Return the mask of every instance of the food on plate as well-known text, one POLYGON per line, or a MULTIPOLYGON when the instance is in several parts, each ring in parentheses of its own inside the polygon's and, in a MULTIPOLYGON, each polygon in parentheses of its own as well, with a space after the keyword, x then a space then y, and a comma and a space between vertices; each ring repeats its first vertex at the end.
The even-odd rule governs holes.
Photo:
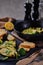
MULTIPOLYGON (((16 57, 17 58, 21 56, 25 56, 28 51, 32 48, 35 48, 35 44, 31 42, 26 42, 28 41, 22 42, 19 46, 18 44, 18 49, 16 46, 16 41, 14 40, 7 40, 3 42, 4 41, 0 40, 0 54, 6 57, 7 57, 7 59, 10 57, 16 57)), ((4 59, 6 59, 5 57, 4 59)))
POLYGON ((7 34, 7 31, 4 29, 0 29, 0 37, 4 35, 5 34, 7 34))
POLYGON ((16 53, 15 49, 11 48, 10 50, 10 46, 9 48, 3 48, 0 50, 0 54, 2 54, 2 55, 10 57, 15 56, 15 51, 16 53))
POLYGON ((0 29, 1 30, 2 30, 3 33, 1 33, 0 36, 1 37, 5 38, 4 37, 3 35, 6 34, 7 35, 4 41, 2 40, 4 39, 0 39, 0 56, 1 54, 4 58, 2 59, 5 60, 9 58, 9 57, 12 58, 13 58, 13 57, 17 59, 21 57, 21 56, 25 56, 26 55, 28 51, 30 51, 31 48, 35 48, 35 44, 34 43, 25 41, 21 43, 18 45, 16 43, 16 38, 11 35, 12 34, 7 34, 6 30, 5 29, 0 29), (3 32, 3 31, 4 31, 5 32, 3 32))
POLYGON ((14 37, 10 34, 9 33, 7 39, 10 40, 15 40, 15 37, 14 37))
POLYGON ((16 42, 14 41, 6 41, 4 42, 5 46, 9 45, 10 46, 16 47, 16 42))
POLYGON ((24 34, 35 34, 36 32, 40 33, 43 32, 43 28, 30 28, 32 27, 25 29, 21 32, 24 34))
MULTIPOLYGON (((8 41, 4 41, 4 43, 1 39, 0 41, 0 45, 1 43, 0 48, 0 54, 6 57, 15 57, 17 58, 22 55, 22 56, 26 55, 26 52, 23 48, 19 49, 19 52, 18 49, 16 47, 16 41, 15 40, 11 41, 12 40, 8 41), (23 53, 22 54, 22 52, 23 52, 23 53)), ((9 58, 7 58, 7 59, 8 59, 9 58)))
MULTIPOLYGON (((14 41, 7 41, 3 42, 3 43, 0 47, 0 54, 6 56, 10 57, 14 56, 14 58, 17 53, 16 50, 15 46, 16 48, 16 42, 14 41)), ((2 42, 3 41, 0 42, 1 44, 2 42)))
POLYGON ((22 48, 21 48, 18 50, 20 55, 22 56, 26 55, 26 51, 22 48))
POLYGON ((16 47, 16 42, 14 41, 7 41, 3 42, 3 43, 0 47, 0 48, 11 47, 16 47))
POLYGON ((0 38, 0 46, 3 42, 0 38))
POLYGON ((32 27, 29 28, 22 31, 23 34, 35 34, 36 30, 33 29, 35 28, 30 28, 32 27))
POLYGON ((22 48, 26 51, 29 51, 31 47, 32 48, 35 48, 35 43, 31 42, 28 42, 26 41, 24 42, 19 45, 19 49, 22 48))
POLYGON ((13 30, 14 28, 14 26, 12 22, 6 22, 5 25, 5 29, 9 30, 13 30))
POLYGON ((0 29, 0 39, 3 39, 3 36, 7 34, 7 31, 4 29, 0 29))
POLYGON ((40 32, 38 33, 42 32, 41 28, 36 28, 36 32, 40 32))

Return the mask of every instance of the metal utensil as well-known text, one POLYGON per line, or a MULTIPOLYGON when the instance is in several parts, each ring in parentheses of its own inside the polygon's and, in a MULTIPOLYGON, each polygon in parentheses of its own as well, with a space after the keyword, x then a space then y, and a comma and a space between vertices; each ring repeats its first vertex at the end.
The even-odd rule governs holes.
POLYGON ((10 32, 8 31, 7 30, 8 34, 10 34, 16 38, 23 42, 24 41, 25 41, 23 38, 19 37, 15 31, 10 32))

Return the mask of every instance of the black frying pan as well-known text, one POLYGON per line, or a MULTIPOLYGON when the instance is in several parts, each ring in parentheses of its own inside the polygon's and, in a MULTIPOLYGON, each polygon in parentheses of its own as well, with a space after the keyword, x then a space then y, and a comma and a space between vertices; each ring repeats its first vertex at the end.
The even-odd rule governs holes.
POLYGON ((32 22, 26 21, 19 21, 21 22, 16 22, 15 27, 16 31, 18 35, 26 40, 34 42, 32 41, 43 41, 43 33, 38 34, 40 33, 38 33, 30 35, 28 34, 22 34, 21 32, 25 29, 31 27, 41 27, 42 29, 43 25, 42 26, 43 22, 41 21, 36 21, 38 22, 34 21, 30 21, 32 22))

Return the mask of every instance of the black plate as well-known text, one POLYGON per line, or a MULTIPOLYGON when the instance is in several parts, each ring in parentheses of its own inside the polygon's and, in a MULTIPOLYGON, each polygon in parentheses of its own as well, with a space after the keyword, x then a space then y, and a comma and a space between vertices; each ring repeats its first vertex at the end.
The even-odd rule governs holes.
MULTIPOLYGON (((3 60, 3 57, 5 56, 0 55, 0 61, 12 61, 16 62, 21 59, 25 58, 29 56, 34 52, 40 49, 41 48, 35 47, 37 48, 30 49, 30 51, 24 56, 20 57, 17 59, 13 57, 14 58, 8 58, 7 60, 3 60)), ((16 49, 18 47, 21 42, 20 40, 16 39, 16 49)), ((3 41, 7 40, 7 37, 6 39, 7 35, 4 35, 4 37, 3 41)))
POLYGON ((10 65, 8 64, 12 65, 16 65, 17 61, 18 61, 27 57, 28 57, 33 53, 38 50, 40 49, 38 48, 33 48, 35 49, 31 49, 26 56, 22 57, 21 57, 18 59, 11 58, 7 60, 3 61, 4 60, 0 60, 0 64, 3 65, 10 65))
POLYGON ((22 34, 21 32, 25 29, 31 27, 35 27, 33 28, 39 27, 43 28, 43 20, 35 22, 34 21, 28 22, 30 21, 24 21, 16 22, 15 27, 17 34, 21 37, 28 41, 32 41, 30 42, 37 41, 42 41, 43 39, 43 33, 38 34, 40 33, 38 33, 30 35, 31 34, 22 34))

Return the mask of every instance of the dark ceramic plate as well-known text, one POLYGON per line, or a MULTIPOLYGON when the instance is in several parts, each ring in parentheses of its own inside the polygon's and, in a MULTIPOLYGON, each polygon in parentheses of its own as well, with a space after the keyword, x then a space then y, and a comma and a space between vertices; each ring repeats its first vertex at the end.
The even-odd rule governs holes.
MULTIPOLYGON (((31 50, 27 53, 26 54, 26 55, 21 57, 21 56, 17 59, 13 57, 14 58, 9 58, 5 60, 3 60, 4 56, 0 55, 0 61, 14 61, 15 62, 21 59, 25 58, 29 56, 34 52, 40 49, 40 48, 37 47, 33 49, 29 49, 31 50)), ((21 42, 20 40, 16 39, 16 49, 18 47, 21 42)), ((4 35, 4 37, 3 41, 7 40, 6 37, 8 36, 4 35)))

